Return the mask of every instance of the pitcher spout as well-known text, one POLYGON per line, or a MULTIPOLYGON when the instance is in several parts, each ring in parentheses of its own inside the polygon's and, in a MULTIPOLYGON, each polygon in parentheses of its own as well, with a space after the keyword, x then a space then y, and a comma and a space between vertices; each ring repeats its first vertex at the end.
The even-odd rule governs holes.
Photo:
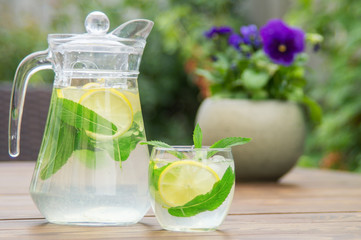
POLYGON ((154 24, 152 21, 145 19, 135 19, 137 20, 132 20, 122 24, 111 32, 108 34, 113 35, 122 38, 134 39, 141 40, 146 40, 146 39, 150 33, 154 24))

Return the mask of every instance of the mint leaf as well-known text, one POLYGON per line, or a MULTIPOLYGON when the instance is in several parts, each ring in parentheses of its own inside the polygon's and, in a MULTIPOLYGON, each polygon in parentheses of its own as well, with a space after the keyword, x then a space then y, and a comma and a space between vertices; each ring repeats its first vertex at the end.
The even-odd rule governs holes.
POLYGON ((100 162, 98 158, 97 160, 97 152, 92 150, 87 149, 83 149, 79 150, 74 150, 72 156, 79 161, 83 163, 86 167, 90 169, 94 169, 98 166, 101 161, 100 162))
POLYGON ((114 140, 113 144, 114 146, 114 156, 115 156, 114 160, 119 161, 119 160, 123 161, 127 160, 131 152, 135 149, 137 145, 140 141, 144 140, 144 137, 140 136, 133 135, 130 137, 125 137, 114 140))
POLYGON ((173 147, 163 142, 159 141, 148 141, 140 143, 142 145, 150 145, 155 147, 164 148, 171 148, 173 147))
POLYGON ((190 217, 198 214, 205 211, 212 211, 218 208, 225 200, 228 196, 231 190, 235 180, 235 176, 231 167, 228 167, 223 176, 222 179, 216 182, 210 192, 197 196, 187 203, 182 206, 168 208, 168 212, 173 216, 180 217, 190 217))
POLYGON ((58 171, 67 161, 72 154, 74 150, 74 142, 75 140, 73 136, 76 134, 77 130, 72 126, 65 124, 61 121, 59 132, 57 138, 52 137, 52 141, 48 143, 48 147, 53 149, 46 149, 48 161, 46 165, 42 168, 40 172, 40 176, 43 181, 47 179, 58 171))
MULTIPOLYGON (((210 148, 229 148, 234 146, 241 145, 245 144, 251 141, 251 138, 237 137, 229 137, 220 140, 213 144, 210 148)), ((208 152, 207 156, 208 158, 212 156, 218 152, 217 150, 213 151, 208 152)))
POLYGON ((151 161, 149 166, 150 172, 149 179, 150 187, 154 187, 155 190, 158 190, 158 185, 159 177, 163 170, 171 164, 172 163, 166 164, 166 165, 159 168, 157 168, 155 162, 153 161, 151 161))
POLYGON ((131 152, 135 149, 137 145, 140 141, 145 140, 144 132, 139 130, 139 125, 135 122, 134 121, 130 129, 123 135, 117 138, 106 141, 97 142, 96 146, 108 152, 108 153, 115 161, 119 161, 119 162, 127 160, 131 152))
POLYGON ((200 127, 198 123, 195 128, 193 133, 193 137, 194 147, 197 148, 201 148, 202 146, 202 137, 203 137, 201 128, 200 127))
POLYGON ((59 98, 57 101, 57 106, 62 106, 62 109, 60 117, 62 121, 66 123, 79 129, 82 129, 99 134, 114 135, 117 131, 117 127, 111 122, 107 120, 93 111, 87 108, 82 105, 67 99, 63 98, 59 98))
POLYGON ((79 129, 75 137, 74 150, 79 150, 86 149, 90 150, 95 151, 94 140, 89 137, 86 133, 84 129, 79 129))
POLYGON ((251 138, 237 137, 229 137, 220 140, 213 144, 210 148, 228 148, 233 146, 240 145, 247 143, 251 141, 251 138))
MULTIPOLYGON (((159 141, 145 141, 147 142, 142 142, 139 144, 146 145, 144 144, 150 145, 154 147, 165 148, 173 149, 173 147, 163 142, 159 141)), ((184 153, 179 151, 173 150, 168 150, 167 152, 171 154, 180 159, 186 159, 187 157, 184 153)))

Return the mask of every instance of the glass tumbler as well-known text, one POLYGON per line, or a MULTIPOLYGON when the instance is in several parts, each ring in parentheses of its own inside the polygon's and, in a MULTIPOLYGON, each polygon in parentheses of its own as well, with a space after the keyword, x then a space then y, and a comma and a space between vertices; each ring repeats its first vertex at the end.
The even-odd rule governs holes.
POLYGON ((222 224, 227 214, 233 198, 235 182, 234 163, 232 153, 230 148, 211 148, 207 147, 199 148, 195 148, 191 146, 173 146, 169 148, 154 147, 151 154, 149 169, 149 187, 152 207, 159 223, 166 230, 191 232, 194 231, 212 231, 222 224))

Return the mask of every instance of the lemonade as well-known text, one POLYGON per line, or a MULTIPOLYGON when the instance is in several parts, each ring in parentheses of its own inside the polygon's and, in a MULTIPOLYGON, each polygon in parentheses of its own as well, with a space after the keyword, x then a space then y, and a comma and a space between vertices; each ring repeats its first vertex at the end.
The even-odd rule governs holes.
MULTIPOLYGON (((42 213, 50 222, 64 224, 95 225, 126 225, 138 222, 144 215, 149 207, 147 179, 148 153, 148 148, 139 144, 140 141, 146 140, 139 98, 138 89, 121 86, 117 88, 107 88, 100 80, 96 82, 90 82, 81 86, 57 87, 53 90, 47 122, 36 168, 30 190, 32 198, 42 213)), ((135 82, 136 78, 127 81, 135 82)))
POLYGON ((175 147, 174 150, 155 148, 152 153, 149 168, 149 183, 152 206, 158 221, 164 229, 176 231, 206 231, 215 230, 223 221, 226 216, 233 197, 234 189, 234 164, 230 149, 220 149, 216 150, 175 147))

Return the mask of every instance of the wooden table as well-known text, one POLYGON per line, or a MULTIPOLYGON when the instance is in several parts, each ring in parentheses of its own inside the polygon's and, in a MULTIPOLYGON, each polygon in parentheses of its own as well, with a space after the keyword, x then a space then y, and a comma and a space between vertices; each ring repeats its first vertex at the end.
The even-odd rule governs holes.
POLYGON ((202 233, 184 233, 162 230, 151 211, 137 224, 126 227, 91 227, 56 225, 48 223, 35 207, 28 192, 28 188, 35 162, 13 162, 0 162, 0 239, 48 239, 171 239, 286 239, 361 239, 361 175, 349 173, 324 170, 309 170, 298 168, 294 169, 278 183, 249 183, 237 184, 235 195, 229 214, 222 226, 217 231, 202 233))

